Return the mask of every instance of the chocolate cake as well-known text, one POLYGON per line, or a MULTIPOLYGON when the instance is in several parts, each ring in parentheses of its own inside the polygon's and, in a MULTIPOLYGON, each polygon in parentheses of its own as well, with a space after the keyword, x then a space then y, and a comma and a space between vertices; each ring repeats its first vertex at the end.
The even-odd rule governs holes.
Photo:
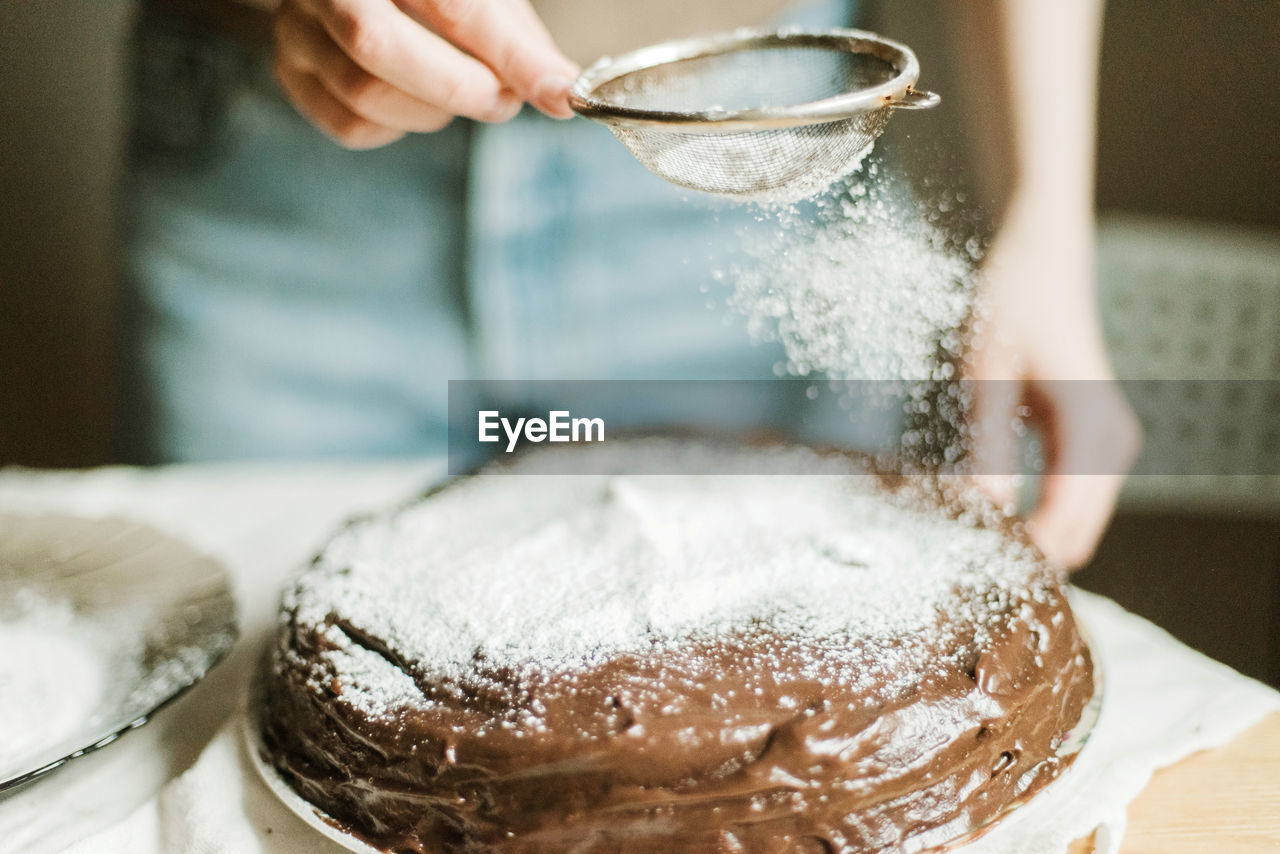
POLYGON ((539 470, 538 453, 501 470, 462 479, 395 513, 356 522, 337 535, 286 595, 261 713, 265 757, 296 791, 349 833, 390 852, 913 852, 963 836, 1049 784, 1071 761, 1059 748, 1094 692, 1092 664, 1054 571, 1024 542, 964 502, 909 501, 849 461, 794 448, 746 451, 641 443, 675 457, 709 455, 771 460, 784 475, 523 475, 539 470))

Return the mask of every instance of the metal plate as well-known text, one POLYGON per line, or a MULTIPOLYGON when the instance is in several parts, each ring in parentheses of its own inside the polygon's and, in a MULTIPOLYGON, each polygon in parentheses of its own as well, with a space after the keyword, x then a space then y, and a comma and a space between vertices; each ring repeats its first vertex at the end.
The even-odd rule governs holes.
POLYGON ((124 520, 0 514, 0 632, 50 665, 46 670, 19 670, 20 660, 0 658, 0 684, 58 686, 48 697, 27 693, 30 705, 23 707, 23 696, 0 696, 17 719, 52 725, 46 733, 12 733, 0 752, 0 792, 20 786, 74 759, 113 742, 123 734, 146 723, 154 713, 196 683, 228 653, 237 635, 235 605, 227 575, 221 564, 143 524, 124 520))

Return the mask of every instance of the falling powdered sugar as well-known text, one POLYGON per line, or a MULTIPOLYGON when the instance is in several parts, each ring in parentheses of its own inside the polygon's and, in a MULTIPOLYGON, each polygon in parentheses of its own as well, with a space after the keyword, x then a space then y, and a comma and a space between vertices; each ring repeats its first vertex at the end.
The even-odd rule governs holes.
POLYGON ((960 351, 959 329, 972 305, 972 258, 954 249, 904 192, 882 177, 878 165, 870 164, 856 180, 842 183, 817 203, 762 212, 761 224, 767 232, 762 238, 753 227, 745 237, 747 259, 718 274, 734 287, 729 305, 746 317, 748 330, 755 340, 782 342, 788 360, 778 372, 798 376, 820 373, 834 380, 934 381, 951 378, 951 361, 960 351))

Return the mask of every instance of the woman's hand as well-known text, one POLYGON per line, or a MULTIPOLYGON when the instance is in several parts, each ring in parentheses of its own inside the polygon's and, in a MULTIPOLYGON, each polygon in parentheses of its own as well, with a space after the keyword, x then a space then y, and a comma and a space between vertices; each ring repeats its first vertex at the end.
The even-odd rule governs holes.
POLYGON ((1141 445, 1141 427, 1113 379, 1094 302, 1091 221, 1051 216, 1015 205, 987 259, 982 299, 986 315, 967 369, 974 388, 975 462, 983 487, 998 504, 1014 503, 1013 472, 1017 471, 1015 422, 1019 420, 1039 428, 1044 441, 1046 469, 1036 507, 1028 521, 1028 534, 1051 561, 1071 569, 1086 563, 1092 555, 1113 512, 1123 480, 1141 445))
POLYGON ((987 490, 1000 505, 1013 503, 1016 462, 1015 420, 1039 426, 1045 443, 1047 470, 1036 507, 1027 524, 1031 537, 1052 561, 1071 568, 1089 560, 1113 511, 1123 479, 1140 446, 1140 426, 1113 380, 1095 303, 1093 198, 1097 71, 1103 12, 1102 0, 1045 3, 999 0, 995 2, 944 4, 950 27, 963 42, 957 65, 979 97, 965 114, 983 174, 1012 189, 990 194, 1004 200, 1001 229, 984 266, 983 300, 986 312, 965 372, 974 382, 974 460, 987 490))
POLYGON ((571 117, 565 95, 578 68, 561 54, 527 0, 283 0, 275 18, 275 73, 288 97, 310 121, 345 147, 361 150, 385 145, 410 132, 439 131, 456 116, 497 123, 512 118, 526 101, 553 118, 571 117))

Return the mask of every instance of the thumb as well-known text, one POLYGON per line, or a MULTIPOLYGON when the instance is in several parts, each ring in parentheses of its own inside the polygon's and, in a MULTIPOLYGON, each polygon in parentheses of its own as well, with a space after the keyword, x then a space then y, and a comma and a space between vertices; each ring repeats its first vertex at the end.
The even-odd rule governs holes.
POLYGON ((1028 523, 1028 532, 1050 559, 1068 567, 1078 567, 1090 559, 1115 508, 1125 476, 1141 445, 1141 428, 1115 384, 1105 380, 1088 381, 1048 381, 1037 384, 1036 395, 1044 401, 1037 407, 1043 410, 1049 449, 1049 472, 1043 481, 1039 505, 1028 523))
POLYGON ((1016 498, 1016 481, 1018 445, 1018 408, 1022 398, 1022 381, 988 369, 984 359, 980 358, 974 365, 968 382, 971 404, 969 425, 970 437, 970 462, 975 483, 996 504, 1011 514, 1016 498))
POLYGON ((527 0, 402 0, 431 28, 454 44, 487 64, 507 86, 547 115, 558 118, 570 118, 573 114, 567 104, 567 93, 578 70, 575 64, 562 54, 527 0))

